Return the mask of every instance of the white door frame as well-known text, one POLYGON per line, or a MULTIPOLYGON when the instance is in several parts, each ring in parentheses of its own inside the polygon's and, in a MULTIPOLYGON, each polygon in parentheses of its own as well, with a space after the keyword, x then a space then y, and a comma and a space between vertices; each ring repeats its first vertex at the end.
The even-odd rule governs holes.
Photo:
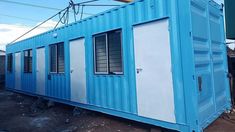
POLYGON ((15 61, 15 69, 14 67, 15 73, 15 89, 20 90, 21 88, 21 52, 17 52, 16 54, 15 52, 15 59, 14 57, 15 61))
POLYGON ((46 73, 45 68, 46 70, 45 59, 45 47, 41 47, 41 48, 36 49, 36 92, 41 95, 45 95, 45 85, 46 77, 46 73))
POLYGON ((70 71, 71 97, 71 101, 77 102, 85 104, 87 103, 86 77, 86 73, 85 58, 85 39, 83 38, 79 38, 81 39, 78 39, 70 41, 70 71))
POLYGON ((170 34, 169 31, 169 19, 164 19, 155 21, 134 26, 133 28, 134 34, 135 63, 136 69, 136 77, 137 99, 138 115, 154 119, 175 123, 176 121, 175 116, 174 99, 173 82, 172 80, 171 63, 170 34))

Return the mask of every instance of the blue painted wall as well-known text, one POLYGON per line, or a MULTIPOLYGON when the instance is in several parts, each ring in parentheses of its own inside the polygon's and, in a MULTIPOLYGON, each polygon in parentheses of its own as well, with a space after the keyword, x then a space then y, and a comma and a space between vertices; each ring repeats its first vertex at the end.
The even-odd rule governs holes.
MULTIPOLYGON (((168 9, 169 1, 161 0, 156 1, 154 0, 147 0, 134 3, 128 6, 124 6, 98 15, 70 25, 56 29, 20 42, 7 46, 7 53, 20 51, 22 52, 27 49, 33 49, 33 73, 22 73, 22 90, 29 92, 35 92, 36 78, 35 70, 36 66, 35 59, 36 61, 36 48, 45 46, 46 50, 46 55, 48 55, 48 45, 60 42, 65 42, 65 74, 49 74, 49 60, 47 56, 46 61, 47 69, 46 73, 51 75, 51 80, 47 80, 46 95, 51 97, 70 100, 70 82, 69 73, 70 69, 69 58, 69 41, 76 38, 85 37, 86 49, 87 82, 88 98, 88 102, 89 104, 106 108, 132 113, 137 113, 136 100, 134 57, 132 28, 133 24, 161 18, 169 16, 168 9), (92 35, 120 28, 122 29, 123 39, 123 47, 124 75, 94 75, 93 70, 93 48, 92 35), (57 33, 58 35, 55 39, 52 33, 57 33)), ((14 77, 7 76, 7 81, 14 77)), ((22 63, 23 61, 23 55, 22 57, 22 63)))

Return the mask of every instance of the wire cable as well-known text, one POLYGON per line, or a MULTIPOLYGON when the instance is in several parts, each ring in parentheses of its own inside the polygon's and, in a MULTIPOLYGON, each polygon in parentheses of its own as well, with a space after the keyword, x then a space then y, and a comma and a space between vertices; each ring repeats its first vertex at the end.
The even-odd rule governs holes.
MULTIPOLYGON (((0 2, 8 3, 20 5, 25 6, 34 7, 44 9, 52 10, 56 11, 60 11, 63 9, 56 8, 45 6, 38 5, 25 3, 21 2, 17 2, 8 0, 0 0, 0 2)), ((89 15, 93 15, 95 14, 89 13, 85 13, 84 14, 89 15)), ((85 3, 87 3, 86 1, 85 3)))
MULTIPOLYGON (((44 21, 31 29, 17 38, 13 40, 13 41, 8 44, 8 45, 12 44, 18 40, 32 31, 40 26, 53 18, 59 14, 62 14, 60 13, 68 9, 69 8, 71 7, 69 6, 65 8, 60 11, 54 15, 44 21)), ((81 4, 93 2, 97 1, 99 0, 90 0, 88 1, 87 1, 75 4, 76 5, 80 5, 81 4)), ((2 1, 4 0, 0 0, 2 1)))
POLYGON ((20 5, 33 7, 46 9, 60 11, 61 9, 50 7, 38 5, 30 4, 26 3, 18 2, 7 0, 0 0, 0 2, 11 3, 12 4, 16 4, 20 5))
POLYGON ((81 6, 81 15, 80 20, 82 20, 84 11, 84 6, 81 6))
POLYGON ((64 24, 66 23, 61 20, 63 19, 65 15, 67 10, 62 14, 64 15, 60 16, 61 13, 59 13, 59 20, 54 28, 54 29, 58 26, 60 22, 63 24, 64 24))
POLYGON ((19 39, 21 38, 32 31, 37 28, 51 19, 58 15, 58 13, 54 15, 44 21, 36 26, 25 33, 17 38, 8 44, 11 44, 15 42, 19 39))
POLYGON ((79 3, 73 4, 75 5, 79 5, 87 3, 95 2, 96 1, 100 1, 98 0, 89 0, 91 1, 87 1, 79 3))
MULTIPOLYGON (((76 22, 77 20, 76 19, 77 14, 79 13, 79 10, 78 11, 76 11, 76 6, 74 4, 73 0, 70 0, 70 2, 69 3, 73 10, 73 14, 74 14, 74 21, 76 22)), ((78 6, 79 7, 79 6, 78 6)), ((79 9, 79 8, 78 8, 79 9)))
POLYGON ((82 4, 82 6, 113 6, 116 7, 121 5, 114 5, 102 4, 82 4))
POLYGON ((0 16, 2 16, 6 17, 19 19, 24 20, 35 22, 40 22, 40 20, 31 19, 31 18, 20 17, 12 15, 4 14, 0 13, 0 16))

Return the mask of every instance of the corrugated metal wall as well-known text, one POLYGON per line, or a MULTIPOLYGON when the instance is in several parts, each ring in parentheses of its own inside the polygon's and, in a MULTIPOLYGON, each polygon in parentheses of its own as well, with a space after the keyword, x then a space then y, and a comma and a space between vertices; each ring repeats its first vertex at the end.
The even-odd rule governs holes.
POLYGON ((228 82, 227 73, 228 73, 227 68, 226 48, 224 35, 223 14, 220 9, 223 8, 213 2, 210 2, 202 0, 191 0, 192 30, 192 35, 194 51, 194 58, 197 88, 198 94, 199 120, 199 124, 204 128, 209 124, 209 120, 211 120, 212 116, 216 115, 216 113, 220 113, 225 107, 229 103, 229 99, 227 95, 228 82))
POLYGON ((87 19, 84 24, 80 24, 85 27, 85 30, 88 30, 87 35, 91 37, 86 38, 87 57, 87 64, 93 64, 93 48, 91 36, 96 33, 98 33, 112 29, 122 28, 123 40, 123 48, 124 68, 124 75, 95 75, 94 74, 93 67, 89 67, 88 71, 88 75, 93 75, 95 76, 88 77, 88 102, 94 105, 123 111, 133 113, 137 113, 136 104, 135 76, 133 51, 132 24, 166 16, 167 8, 163 8, 167 6, 167 1, 150 1, 138 2, 129 6, 124 7, 101 15, 97 17, 91 19, 87 19), (152 6, 158 6, 156 7, 148 8, 152 6), (140 17, 134 17, 138 15, 140 17))
MULTIPOLYGON (((46 74, 51 75, 51 80, 46 79, 46 94, 47 96, 56 98, 70 100, 70 82, 69 73, 70 69, 69 58, 69 40, 81 37, 85 37, 86 49, 87 82, 88 103, 92 105, 99 106, 105 108, 113 109, 130 113, 137 113, 137 108, 135 82, 135 73, 133 43, 132 25, 134 24, 168 16, 169 1, 163 0, 147 0, 134 3, 128 6, 124 6, 98 15, 70 25, 66 27, 59 28, 52 32, 48 32, 43 34, 26 40, 7 47, 7 52, 9 53, 26 50, 27 49, 33 48, 33 73, 22 73, 22 90, 29 92, 35 92, 36 76, 35 70, 36 66, 36 48, 45 46, 46 50, 46 57, 49 50, 48 45, 60 42, 65 42, 65 74, 49 74, 49 61, 48 56, 46 59, 46 63, 47 69, 46 74), (94 75, 93 64, 93 48, 92 35, 99 33, 122 28, 123 57, 124 69, 124 75, 94 75), (59 37, 55 38, 52 35, 53 33, 57 33, 59 37)), ((9 85, 10 81, 14 80, 14 76, 7 75, 7 86, 13 87, 9 85)))

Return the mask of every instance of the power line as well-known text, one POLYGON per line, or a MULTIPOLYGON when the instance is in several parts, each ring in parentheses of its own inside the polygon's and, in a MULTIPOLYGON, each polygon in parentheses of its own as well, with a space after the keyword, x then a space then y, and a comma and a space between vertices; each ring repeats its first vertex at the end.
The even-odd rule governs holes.
POLYGON ((19 19, 24 20, 35 22, 40 22, 40 20, 37 20, 29 18, 21 17, 10 15, 0 13, 0 16, 2 16, 6 17, 19 19))
POLYGON ((81 12, 80 21, 83 17, 84 9, 84 5, 83 7, 82 5, 81 12))
MULTIPOLYGON (((30 19, 32 18, 21 17, 13 15, 4 14, 0 13, 0 16, 12 18, 18 19, 26 21, 39 22, 42 20, 30 19)), ((121 6, 119 5, 111 5, 97 4, 83 4, 80 6, 121 6)), ((80 14, 78 13, 80 12, 76 12, 76 13, 73 14, 75 15, 80 14)), ((1 0, 0 1, 1 3, 1 0)), ((75 20, 76 22, 76 19, 75 20)))
POLYGON ((115 5, 103 4, 83 4, 80 6, 113 6, 116 7, 121 5, 115 5))
MULTIPOLYGON (((81 7, 80 6, 82 7, 80 19, 82 19, 83 15, 83 14, 87 14, 88 13, 84 13, 84 6, 120 6, 118 5, 105 5, 89 4, 89 5, 85 3, 89 3, 93 2, 98 1, 100 0, 91 0, 79 3, 74 4, 71 0, 70 5, 65 8, 61 10, 57 8, 48 7, 37 5, 36 5, 25 3, 16 2, 7 0, 0 0, 0 2, 4 2, 18 4, 28 6, 41 8, 55 10, 60 10, 59 12, 52 16, 36 26, 25 33, 14 40, 9 44, 11 44, 15 42, 19 39, 21 38, 32 31, 48 21, 56 16, 61 14, 63 12, 64 12, 61 18, 60 16, 59 16, 60 18, 58 22, 55 27, 55 29, 60 22, 63 24, 68 24, 69 18, 69 11, 70 13, 69 8, 71 8, 72 7, 74 11, 75 17, 77 17, 75 16, 79 13, 79 9, 76 13, 75 6, 81 7)), ((14 17, 20 19, 26 19, 24 18, 15 16, 5 15, 3 16, 14 17)), ((28 20, 30 20, 29 18, 28 20)), ((75 20, 76 22, 76 19, 75 20)))
MULTIPOLYGON (((52 10, 57 11, 61 11, 62 9, 51 7, 38 5, 25 3, 21 2, 17 2, 8 0, 0 0, 0 2, 2 2, 7 3, 20 5, 25 6, 34 7, 44 9, 52 10)), ((89 15, 93 15, 95 14, 89 13, 85 13, 84 14, 89 15)))
MULTIPOLYGON (((68 12, 69 8, 71 8, 71 5, 68 6, 57 13, 44 21, 31 29, 22 35, 17 38, 8 44, 11 44, 15 42, 19 39, 26 35, 32 31, 37 28, 51 19, 65 11, 68 12)), ((78 6, 82 4, 93 2, 97 1, 99 0, 91 0, 87 1, 75 4, 75 5, 79 5, 78 6)))
POLYGON ((38 20, 24 17, 21 17, 13 15, 4 14, 0 13, 0 18, 1 16, 5 17, 18 19, 27 21, 36 22, 40 22, 43 20, 38 20))
POLYGON ((62 17, 60 15, 62 12, 59 13, 59 20, 54 28, 55 29, 59 24, 60 23, 64 24, 68 24, 69 18, 68 19, 69 15, 68 12, 69 14, 69 7, 67 7, 67 8, 63 14, 62 17), (62 22, 62 20, 63 20, 63 21, 62 22))
MULTIPOLYGON (((37 28, 51 19, 58 15, 58 13, 54 15, 49 18, 36 26, 25 33, 11 42, 10 44, 12 44, 13 43, 27 34, 37 28)), ((64 10, 63 9, 63 11, 64 11, 64 10)))
POLYGON ((59 10, 62 10, 57 8, 44 6, 31 4, 26 3, 18 2, 7 0, 0 0, 0 2, 3 2, 8 3, 21 5, 26 6, 28 6, 40 8, 52 10, 61 11, 59 10))

